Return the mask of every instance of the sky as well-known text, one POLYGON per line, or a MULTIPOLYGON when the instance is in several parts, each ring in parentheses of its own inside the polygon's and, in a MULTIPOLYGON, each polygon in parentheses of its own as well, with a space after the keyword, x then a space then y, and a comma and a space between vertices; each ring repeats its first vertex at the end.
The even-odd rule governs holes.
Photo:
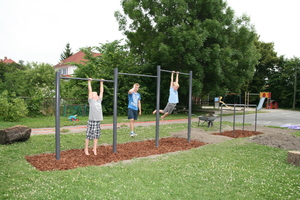
MULTIPOLYGON (((21 61, 28 62, 48 63, 54 65, 59 63, 61 53, 63 53, 67 43, 70 43, 71 50, 75 54, 81 47, 97 46, 101 43, 110 42, 126 38, 118 29, 118 24, 114 16, 114 12, 122 9, 120 5, 120 0, 31 0, 0 0, 0 59, 9 58, 17 62, 21 61)), ((228 5, 234 10, 237 16, 244 14, 248 15, 257 32, 260 37, 260 41, 274 43, 274 48, 278 55, 283 55, 287 58, 300 57, 298 50, 300 46, 298 21, 300 17, 298 10, 300 6, 300 0, 227 0, 228 5)))

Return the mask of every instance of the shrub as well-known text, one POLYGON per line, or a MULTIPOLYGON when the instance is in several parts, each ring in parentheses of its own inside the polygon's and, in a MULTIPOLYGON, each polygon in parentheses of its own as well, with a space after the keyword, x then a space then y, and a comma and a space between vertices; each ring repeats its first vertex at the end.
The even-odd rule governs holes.
POLYGON ((3 117, 4 120, 7 121, 16 121, 23 117, 25 117, 28 113, 27 107, 26 104, 23 99, 17 98, 14 92, 13 94, 9 95, 7 89, 0 94, 0 112, 3 117))

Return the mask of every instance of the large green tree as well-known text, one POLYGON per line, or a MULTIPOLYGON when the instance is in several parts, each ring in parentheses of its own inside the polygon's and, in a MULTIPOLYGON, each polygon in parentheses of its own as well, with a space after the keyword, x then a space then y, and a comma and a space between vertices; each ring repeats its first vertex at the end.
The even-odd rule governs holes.
MULTIPOLYGON (((265 92, 269 92, 268 90, 267 83, 268 79, 276 68, 280 59, 277 57, 277 53, 274 50, 274 43, 267 43, 257 40, 255 43, 257 49, 261 56, 258 62, 255 66, 255 70, 254 74, 253 79, 246 83, 244 89, 243 87, 243 92, 256 93, 265 92)), ((250 102, 255 103, 259 101, 259 95, 254 95, 250 96, 250 102)))
MULTIPOLYGON (((115 11, 115 16, 119 23, 119 28, 127 37, 130 48, 132 52, 141 56, 143 62, 150 66, 150 71, 155 71, 157 65, 161 65, 163 69, 186 72, 193 71, 193 94, 203 96, 207 94, 216 95, 223 94, 228 91, 239 92, 243 84, 252 79, 255 67, 259 58, 259 54, 255 46, 254 42, 257 37, 248 17, 244 16, 237 18, 234 15, 234 11, 222 0, 161 0, 157 1, 149 0, 122 0, 123 12, 115 11)), ((188 84, 181 84, 181 92, 187 95, 188 89, 188 84)))
POLYGON ((299 68, 300 64, 299 58, 295 57, 291 59, 287 59, 283 57, 285 56, 280 56, 278 61, 278 65, 272 70, 268 79, 267 82, 268 87, 268 91, 272 93, 272 100, 279 102, 279 106, 283 108, 291 108, 293 107, 293 103, 294 95, 296 95, 296 100, 295 104, 297 108, 300 106, 299 102, 300 102, 299 98, 300 94, 300 79, 295 77, 299 77, 300 72, 299 68), (296 91, 293 90, 296 89, 296 91))
POLYGON ((278 63, 278 59, 277 54, 274 50, 274 43, 266 43, 258 41, 255 43, 258 50, 261 55, 261 59, 260 57, 258 64, 255 67, 255 72, 252 80, 249 85, 249 92, 263 92, 265 88, 267 79, 275 68, 278 63))

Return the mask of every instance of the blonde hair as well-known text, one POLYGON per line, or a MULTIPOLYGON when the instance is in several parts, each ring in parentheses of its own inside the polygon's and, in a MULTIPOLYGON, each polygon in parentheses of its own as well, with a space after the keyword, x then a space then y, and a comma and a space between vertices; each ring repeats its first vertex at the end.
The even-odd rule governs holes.
POLYGON ((132 86, 136 86, 140 87, 141 86, 137 83, 136 83, 132 86))
POLYGON ((177 82, 173 82, 173 86, 175 86, 180 87, 180 86, 177 82))

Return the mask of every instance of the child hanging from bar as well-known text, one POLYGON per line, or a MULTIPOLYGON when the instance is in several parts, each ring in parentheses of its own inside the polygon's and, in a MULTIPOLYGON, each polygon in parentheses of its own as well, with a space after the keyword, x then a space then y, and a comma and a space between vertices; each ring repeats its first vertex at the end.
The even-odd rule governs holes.
POLYGON ((101 132, 100 123, 103 119, 102 104, 103 92, 104 90, 103 85, 103 81, 100 81, 100 88, 99 97, 97 93, 98 92, 93 92, 92 89, 91 84, 92 78, 88 78, 88 100, 90 108, 89 112, 89 116, 87 126, 86 136, 84 153, 87 155, 91 155, 89 153, 88 145, 89 147, 89 141, 93 139, 93 147, 92 152, 93 150, 94 155, 97 155, 97 146, 98 140, 100 137, 101 132))
MULTIPOLYGON (((179 102, 178 94, 179 82, 178 84, 179 78, 179 72, 172 71, 170 85, 169 95, 168 102, 164 110, 160 110, 158 111, 164 115, 161 116, 162 122, 166 116, 172 113, 175 108, 177 103, 179 102), (176 77, 175 82, 173 80, 174 73, 176 73, 176 77)), ((154 109, 153 114, 156 114, 156 110, 155 111, 154 109)))

